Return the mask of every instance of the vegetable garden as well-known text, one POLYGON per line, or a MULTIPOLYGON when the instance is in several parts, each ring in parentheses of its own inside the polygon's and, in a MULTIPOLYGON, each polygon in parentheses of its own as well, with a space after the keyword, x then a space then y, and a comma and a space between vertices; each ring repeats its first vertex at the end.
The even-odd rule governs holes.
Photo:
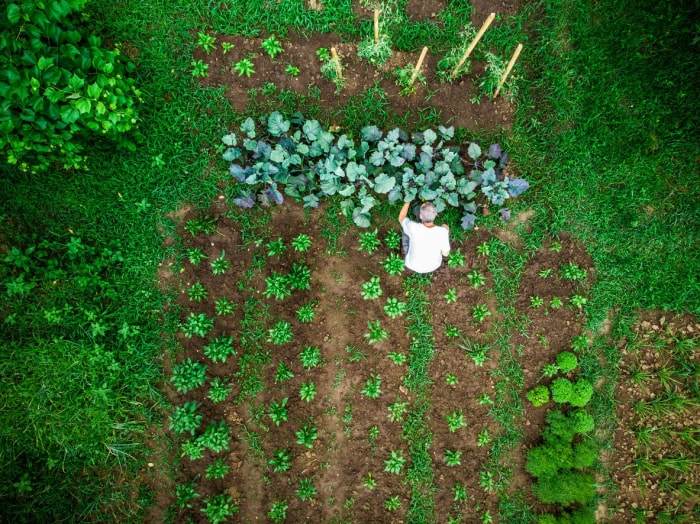
POLYGON ((697 41, 682 15, 693 10, 617 1, 611 10, 585 4, 393 0, 109 3, 74 1, 10 4, 3 11, 0 51, 10 65, 0 78, 3 167, 0 218, 0 349, 0 488, 9 521, 194 522, 505 522, 509 523, 690 522, 698 521, 699 321, 697 198, 697 143, 690 138, 699 113, 691 96, 697 41), (408 201, 432 201, 451 232, 452 251, 435 274, 413 275, 402 263, 398 209, 408 201), (615 72, 630 69, 619 84, 615 72), (647 97, 650 82, 658 99, 647 97))

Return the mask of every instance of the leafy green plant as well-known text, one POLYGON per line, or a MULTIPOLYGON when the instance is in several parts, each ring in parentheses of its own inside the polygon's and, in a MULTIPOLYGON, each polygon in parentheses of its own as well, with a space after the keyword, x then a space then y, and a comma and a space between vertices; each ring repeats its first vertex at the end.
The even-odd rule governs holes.
POLYGON ((407 310, 405 302, 401 302, 394 298, 388 298, 387 303, 384 307, 384 310, 387 315, 393 319, 397 317, 402 316, 407 310))
POLYGON ((458 503, 462 502, 466 502, 467 498, 467 490, 463 485, 458 483, 452 489, 454 496, 453 500, 458 503))
POLYGON ((288 449, 283 449, 274 453, 272 458, 268 462, 269 465, 273 467, 273 472, 281 472, 288 471, 291 467, 292 463, 292 459, 288 449))
POLYGON ((408 64, 403 67, 395 67, 394 74, 396 85, 402 88, 400 94, 403 95, 409 95, 415 92, 416 88, 416 83, 426 84, 426 77, 420 73, 417 75, 412 84, 411 81, 415 68, 413 64, 408 64))
POLYGON ((374 399, 378 398, 381 393, 381 376, 377 374, 371 374, 364 387, 361 392, 361 393, 369 398, 374 399))
POLYGON ((210 358, 214 362, 219 362, 217 361, 225 362, 228 356, 232 356, 236 354, 233 345, 233 338, 231 337, 222 336, 212 340, 208 345, 204 346, 203 350, 204 354, 210 358))
POLYGON ((310 402, 316 397, 317 391, 314 382, 310 382, 308 383, 302 383, 300 391, 300 398, 306 402, 310 402))
POLYGON ((198 248, 188 248, 185 253, 190 263, 196 266, 202 261, 200 260, 206 259, 207 255, 198 248))
POLYGON ((584 297, 579 295, 575 295, 570 298, 571 305, 575 306, 581 311, 583 307, 587 304, 587 299, 584 297))
POLYGON ((584 379, 580 379, 574 384, 572 393, 569 400, 570 404, 575 407, 583 407, 589 402, 593 394, 593 387, 591 383, 584 379))
POLYGON ((364 336, 370 344, 381 342, 387 340, 389 337, 389 333, 381 328, 380 322, 381 321, 377 320, 373 322, 369 320, 368 325, 369 333, 365 333, 364 336))
POLYGON ((530 299, 530 307, 534 308, 538 308, 543 306, 545 300, 538 296, 531 296, 530 299))
POLYGON ((573 394, 573 383, 566 378, 558 378, 553 381, 550 387, 551 388, 552 400, 557 403, 565 403, 569 402, 573 394))
POLYGON ((244 76, 249 77, 255 73, 254 66, 253 62, 249 58, 245 58, 232 65, 234 70, 237 72, 239 77, 244 76))
POLYGON ((402 468, 407 460, 403 456, 403 451, 399 450, 399 451, 392 450, 390 453, 390 458, 385 461, 385 466, 384 471, 395 474, 400 474, 402 468))
POLYGON ((283 382, 290 379, 294 377, 294 375, 290 368, 283 362, 280 362, 275 376, 275 383, 283 382))
POLYGON ((405 264, 403 259, 399 255, 395 253, 391 253, 389 257, 382 262, 382 265, 387 272, 392 276, 401 274, 405 268, 405 264))
POLYGON ((336 86, 336 93, 339 93, 345 84, 347 79, 343 75, 343 71, 344 69, 340 55, 338 55, 337 59, 333 58, 329 53, 325 59, 326 54, 319 49, 317 53, 321 62, 320 71, 323 77, 334 83, 336 86))
POLYGON ((393 250, 398 250, 401 246, 401 242, 402 238, 400 233, 392 229, 388 231, 385 237, 385 244, 388 249, 393 250))
POLYGON ((378 230, 376 229, 373 231, 359 232, 359 244, 358 251, 365 251, 370 255, 380 247, 381 243, 378 237, 378 230))
POLYGON ((377 484, 376 479, 374 479, 371 472, 368 472, 367 476, 363 478, 363 485, 367 488, 371 490, 375 488, 377 484))
POLYGON ((477 246, 477 252, 478 256, 482 256, 486 257, 490 255, 490 248, 489 243, 485 242, 477 246))
POLYGON ((277 321, 274 326, 274 327, 268 330, 268 334, 267 341, 272 343, 276 345, 279 345, 290 342, 293 338, 293 333, 291 328, 291 324, 285 321, 277 321))
POLYGON ((553 270, 550 268, 548 269, 544 269, 539 271, 539 273, 538 273, 541 278, 547 278, 552 274, 553 270))
MULTIPOLYGON (((480 90, 480 94, 474 99, 478 102, 481 95, 493 98, 499 85, 506 68, 506 64, 502 58, 492 53, 488 52, 485 54, 486 64, 484 75, 480 78, 478 83, 480 90)), ((513 72, 508 77, 501 90, 502 96, 511 101, 518 97, 519 89, 519 85, 518 81, 520 77, 517 73, 513 72)))
POLYGON ((195 431, 200 427, 203 416, 196 411, 200 405, 194 401, 189 401, 181 406, 175 408, 169 418, 170 423, 169 428, 174 432, 179 434, 187 432, 194 436, 195 431))
POLYGON ((216 38, 212 36, 202 32, 198 32, 198 40, 196 44, 197 46, 202 47, 204 51, 208 54, 212 51, 215 47, 216 38))
POLYGON ((359 362, 363 360, 367 360, 367 356, 359 349, 355 346, 349 345, 344 348, 349 355, 348 360, 351 362, 359 362))
POLYGON ((407 359, 407 357, 405 353, 395 352, 389 352, 387 355, 390 360, 396 365, 402 365, 406 363, 407 359))
POLYGON ((444 458, 446 465, 452 467, 456 466, 461 465, 461 459, 462 451, 456 450, 445 450, 445 454, 444 458))
POLYGON ((563 304, 562 300, 558 297, 553 297, 550 302, 550 307, 553 309, 560 309, 563 305, 563 304))
POLYGON ((192 76, 196 78, 199 77, 207 77, 208 75, 209 64, 205 64, 202 60, 194 60, 191 62, 192 70, 192 76))
POLYGON ((468 426, 461 408, 448 414, 446 418, 450 432, 455 432, 459 429, 468 426))
POLYGON ((282 238, 277 238, 276 240, 270 241, 267 245, 268 253, 268 257, 276 256, 278 257, 286 251, 288 247, 284 243, 282 238))
POLYGON ((376 445, 376 440, 378 437, 379 433, 379 429, 376 425, 371 427, 370 427, 368 431, 368 440, 370 447, 374 448, 376 445))
POLYGON ((226 54, 234 48, 235 46, 234 44, 227 42, 222 42, 222 48, 223 54, 226 54))
POLYGON ((589 341, 585 335, 578 335, 573 338, 571 344, 572 349, 577 353, 581 354, 587 351, 589 345, 589 341))
POLYGON ((444 332, 446 337, 449 338, 457 338, 462 336, 461 330, 457 327, 453 325, 445 325, 444 328, 444 332))
POLYGON ((295 251, 300 252, 305 252, 311 247, 312 243, 311 239, 307 234, 301 233, 290 242, 295 251))
POLYGON ((220 316, 233 314, 236 308, 236 304, 225 297, 223 297, 215 301, 215 310, 216 314, 220 316))
POLYGON ((263 294, 268 299, 273 297, 277 300, 283 300, 291 295, 289 275, 282 275, 274 271, 273 271, 271 276, 265 278, 266 288, 263 294))
POLYGON ((398 495, 394 495, 386 499, 384 504, 385 508, 389 511, 396 511, 401 507, 401 503, 398 495))
POLYGON ((315 427, 310 424, 305 424, 302 429, 296 432, 297 439, 296 443, 305 446, 310 449, 313 448, 313 441, 318 439, 318 431, 315 427))
POLYGON ((207 235, 213 234, 216 230, 217 219, 213 218, 208 215, 204 215, 195 218, 189 219, 184 227, 185 231, 188 231, 194 238, 199 233, 203 233, 207 235))
POLYGON ((317 490, 313 483, 311 478, 307 478, 305 479, 298 479, 299 487, 296 491, 297 494, 302 501, 309 501, 313 499, 313 497, 317 495, 317 490))
POLYGON ((464 267, 466 262, 464 256, 459 249, 455 249, 450 252, 447 258, 447 263, 448 267, 452 268, 459 267, 464 267))
POLYGON ((487 393, 481 393, 477 398, 477 402, 481 405, 494 405, 494 402, 487 393))
POLYGON ((205 288, 200 282, 195 282, 187 291, 188 296, 191 301, 201 302, 203 300, 208 296, 208 292, 205 288))
POLYGON ((450 288, 444 297, 447 304, 450 304, 456 302, 458 297, 457 296, 457 292, 456 288, 450 288))
POLYGON ((293 263, 292 268, 287 276, 287 280, 292 290, 310 290, 311 273, 309 268, 302 264, 293 263))
POLYGON ((290 76, 295 77, 300 73, 300 69, 290 63, 289 62, 285 68, 285 73, 290 76))
POLYGON ((486 284, 486 277, 481 273, 475 269, 466 275, 474 288, 478 288, 486 284))
POLYGON ((280 426, 281 422, 285 422, 288 420, 288 416, 287 407, 288 397, 283 398, 280 402, 274 401, 271 403, 268 411, 268 415, 273 422, 276 426, 280 426))
POLYGON ((575 369, 578 365, 578 360, 576 356, 572 353, 567 351, 563 351, 557 355, 556 360, 558 368, 560 369, 562 373, 567 373, 575 369))
POLYGON ((218 422, 214 421, 207 427, 204 433, 197 438, 198 443, 216 453, 224 451, 229 451, 229 445, 231 438, 229 428, 223 420, 218 422))
POLYGON ((213 463, 206 467, 205 472, 205 477, 209 480, 216 479, 220 479, 224 478, 230 469, 230 466, 225 464, 225 459, 219 458, 213 463))
POLYGON ((195 335, 204 338, 211 329, 213 329, 214 319, 208 317, 203 313, 195 314, 191 312, 186 321, 182 326, 183 333, 187 338, 191 338, 195 335))
POLYGON ((472 311, 472 318, 478 322, 483 322, 487 316, 489 316, 492 314, 487 305, 485 304, 475 305, 472 311))
POLYGON ((196 492, 196 485, 194 481, 189 481, 184 484, 178 484, 176 487, 176 504, 179 509, 192 508, 190 501, 201 496, 196 492))
POLYGON ((453 374, 448 372, 447 374, 446 372, 445 380, 447 385, 453 386, 458 385, 459 381, 457 376, 453 374))
POLYGON ((275 58, 276 56, 284 51, 282 44, 277 40, 274 34, 273 34, 261 43, 261 46, 266 53, 272 58, 275 58))
POLYGON ((225 252, 226 251, 222 250, 220 256, 211 262, 212 271, 214 275, 221 275, 225 273, 225 271, 231 268, 231 263, 225 259, 225 252))
POLYGON ((406 413, 408 409, 408 402, 403 401, 397 396, 397 400, 392 404, 388 406, 389 413, 387 416, 391 422, 402 422, 403 418, 406 413))
POLYGON ((436 75, 440 82, 451 81, 471 72, 471 61, 463 58, 467 50, 469 43, 473 41, 476 35, 476 31, 471 23, 467 23, 459 33, 457 41, 461 43, 460 45, 451 49, 438 61, 436 75))
POLYGON ((569 264, 563 265, 560 269, 560 274, 563 279, 575 281, 582 281, 586 279, 587 275, 587 271, 576 264, 572 262, 567 263, 569 264))
POLYGON ((219 377, 215 377, 211 382, 209 387, 208 398, 215 404, 225 401, 229 394, 232 388, 232 384, 223 380, 219 377))
POLYGON ((323 62, 329 60, 330 60, 331 56, 330 51, 326 48, 319 48, 316 52, 316 54, 320 61, 323 62))
POLYGON ((559 367, 555 364, 545 364, 547 365, 543 366, 542 375, 544 377, 550 377, 556 375, 559 371, 559 367))
POLYGON ((310 369, 319 366, 322 362, 321 354, 320 349, 316 346, 307 346, 301 350, 299 358, 302 364, 305 369, 310 369))
POLYGON ((173 375, 170 379, 177 391, 184 394, 195 388, 204 384, 206 380, 206 374, 207 366, 194 360, 191 358, 187 358, 173 368, 173 375))
POLYGON ((308 323, 312 322, 315 317, 316 313, 315 309, 316 303, 314 302, 310 302, 299 307, 297 311, 297 317, 300 322, 304 323, 308 323))
POLYGON ((392 55, 391 40, 387 34, 384 33, 379 36, 377 43, 372 35, 358 44, 357 56, 376 66, 380 66, 384 64, 388 58, 392 55))
POLYGON ((487 428, 483 428, 479 434, 477 438, 477 444, 480 448, 481 447, 488 445, 491 441, 491 436, 487 428))
POLYGON ((202 458, 205 447, 200 441, 199 439, 191 439, 181 444, 182 454, 181 456, 186 456, 192 461, 197 460, 202 458))
POLYGON ((271 508, 268 513, 268 516, 273 522, 278 523, 284 522, 286 519, 286 513, 288 508, 288 504, 286 500, 281 500, 273 502, 271 508))

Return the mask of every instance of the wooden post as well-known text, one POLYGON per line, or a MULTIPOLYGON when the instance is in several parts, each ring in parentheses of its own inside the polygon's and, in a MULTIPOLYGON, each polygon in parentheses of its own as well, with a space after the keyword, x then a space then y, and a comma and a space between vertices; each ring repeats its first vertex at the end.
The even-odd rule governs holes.
POLYGON ((339 57, 335 48, 336 47, 331 47, 331 55, 334 62, 338 79, 342 79, 342 70, 340 62, 339 57))
POLYGON ((375 8, 374 13, 374 38, 375 44, 379 44, 379 10, 375 8))
POLYGON ((496 91, 493 98, 495 99, 498 95, 503 85, 515 64, 521 51, 523 47, 523 44, 519 44, 514 53, 503 75, 500 80, 496 91))
POLYGON ((424 60, 428 50, 426 45, 422 50, 421 54, 415 67, 409 83, 407 87, 411 88, 420 71, 420 69, 424 60))
POLYGON ((459 69, 467 59, 475 47, 495 18, 496 14, 495 13, 491 13, 482 26, 477 34, 472 41, 464 54, 458 63, 452 71, 450 76, 454 77, 459 69))

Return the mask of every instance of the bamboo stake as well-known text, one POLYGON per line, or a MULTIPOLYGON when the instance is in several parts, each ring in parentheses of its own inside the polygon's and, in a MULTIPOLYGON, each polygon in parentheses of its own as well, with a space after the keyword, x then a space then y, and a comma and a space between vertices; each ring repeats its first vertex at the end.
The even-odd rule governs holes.
POLYGON ((515 64, 516 61, 523 47, 523 44, 519 44, 514 53, 503 75, 500 80, 496 91, 493 98, 495 99, 498 95, 503 85, 515 64))
POLYGON ((379 10, 375 8, 374 13, 374 38, 375 44, 379 44, 379 10))
POLYGON ((410 88, 413 84, 419 73, 419 72, 428 50, 426 45, 422 50, 421 54, 415 67, 409 83, 407 87, 410 88))
POLYGON ((472 41, 464 54, 458 63, 452 71, 450 76, 454 77, 459 69, 467 59, 475 47, 495 18, 496 14, 492 12, 485 21, 477 34, 472 41))
POLYGON ((342 71, 340 62, 339 57, 335 48, 336 47, 331 47, 331 55, 334 62, 338 79, 342 79, 342 71))

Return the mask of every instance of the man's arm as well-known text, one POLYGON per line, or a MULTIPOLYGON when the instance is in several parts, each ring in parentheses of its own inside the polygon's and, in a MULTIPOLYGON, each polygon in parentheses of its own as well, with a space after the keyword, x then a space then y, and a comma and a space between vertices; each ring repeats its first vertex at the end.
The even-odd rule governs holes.
POLYGON ((449 242, 449 232, 450 230, 448 225, 444 223, 441 227, 445 228, 448 232, 448 236, 446 246, 442 246, 447 249, 446 250, 442 250, 441 252, 444 257, 446 257, 450 254, 451 248, 449 242))
POLYGON ((405 218, 407 218, 410 202, 405 202, 399 213, 398 218, 399 223, 401 224, 405 218))

